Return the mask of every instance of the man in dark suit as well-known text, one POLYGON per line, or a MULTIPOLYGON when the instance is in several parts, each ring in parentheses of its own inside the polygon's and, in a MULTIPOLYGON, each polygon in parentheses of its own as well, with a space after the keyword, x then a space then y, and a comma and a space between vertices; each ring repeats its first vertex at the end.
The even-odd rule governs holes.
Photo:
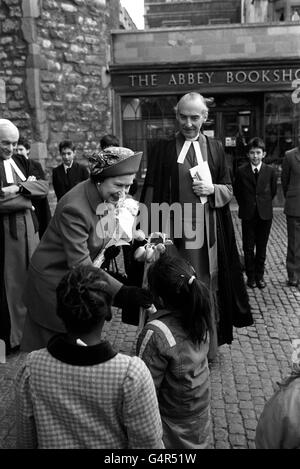
MULTIPOLYGON (((20 137, 17 146, 16 150, 17 154, 24 162, 25 166, 28 166, 28 170, 31 175, 35 176, 37 180, 46 180, 45 174, 40 163, 37 161, 30 158, 30 145, 28 141, 24 138, 20 137)), ((38 223, 39 238, 41 238, 47 227, 51 218, 51 212, 47 196, 31 201, 35 209, 35 213, 38 223)))
MULTIPOLYGON (((214 333, 210 335, 210 347, 209 358, 214 358, 218 345, 233 342, 232 326, 241 327, 253 324, 246 290, 241 272, 229 207, 229 203, 232 197, 232 188, 222 143, 215 139, 207 137, 200 131, 209 114, 205 99, 198 93, 192 92, 182 96, 175 109, 179 130, 174 139, 158 141, 148 156, 148 167, 141 199, 152 213, 150 223, 153 223, 158 210, 157 205, 165 203, 164 206, 168 212, 165 226, 161 225, 160 231, 168 232, 180 254, 193 265, 198 278, 206 284, 210 290, 213 300, 211 313, 214 333), (172 213, 172 207, 177 208, 177 216, 172 213), (169 221, 170 229, 165 229, 169 221)), ((149 231, 157 231, 152 225, 149 231)))
POLYGON ((264 272, 266 255, 266 249, 272 223, 273 211, 272 201, 277 192, 277 178, 275 169, 271 166, 266 165, 262 161, 266 154, 265 149, 265 145, 262 139, 256 137, 251 139, 248 145, 248 154, 249 162, 237 169, 234 185, 234 193, 239 206, 239 210, 238 214, 242 221, 242 236, 243 248, 245 259, 245 268, 248 279, 247 284, 249 288, 265 288, 264 272))
POLYGON ((74 145, 72 141, 66 140, 59 143, 59 151, 63 161, 61 165, 53 169, 53 187, 58 201, 63 195, 80 182, 85 180, 89 178, 89 173, 87 167, 81 164, 74 161, 76 150, 74 145))
POLYGON ((287 282, 289 286, 297 286, 300 282, 300 127, 299 125, 298 134, 298 146, 286 152, 283 160, 281 177, 283 193, 285 198, 284 212, 286 216, 288 241, 287 246, 286 267, 288 276, 288 280, 287 282))

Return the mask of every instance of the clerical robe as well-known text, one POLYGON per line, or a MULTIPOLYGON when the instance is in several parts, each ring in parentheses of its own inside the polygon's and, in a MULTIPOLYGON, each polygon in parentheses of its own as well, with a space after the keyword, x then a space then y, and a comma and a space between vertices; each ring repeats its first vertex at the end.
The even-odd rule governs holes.
MULTIPOLYGON (((13 183, 20 184, 23 190, 22 194, 0 194, 0 314, 1 336, 8 346, 14 347, 20 344, 26 312, 27 311, 22 298, 26 275, 30 258, 39 241, 37 229, 33 213, 32 199, 44 197, 48 194, 48 182, 44 180, 32 181, 22 181, 19 175, 12 169, 13 183)), ((30 176, 29 166, 25 165, 20 157, 16 156, 13 160, 26 179, 30 176)), ((0 158, 0 178, 1 188, 13 184, 8 182, 3 160, 0 158)))
MULTIPOLYGON (((191 229, 197 233, 199 248, 187 248, 187 235, 182 229, 182 236, 176 237, 176 227, 171 216, 170 236, 174 235, 174 242, 180 254, 191 262, 197 273, 198 278, 207 284, 218 305, 213 314, 217 328, 219 345, 233 342, 232 326, 243 327, 253 323, 247 294, 240 266, 229 205, 232 195, 231 181, 222 145, 218 140, 199 134, 199 143, 203 159, 208 163, 214 188, 214 194, 208 196, 206 203, 202 204, 199 198, 192 190, 192 180, 189 169, 197 164, 191 145, 183 164, 176 162, 184 142, 184 138, 179 132, 175 139, 159 142, 148 157, 148 168, 142 193, 141 199, 149 208, 151 203, 166 203, 170 204, 178 203, 182 206, 183 224, 186 228, 190 225, 191 229), (192 208, 192 214, 186 209, 185 204, 192 208)), ((213 344, 211 352, 211 357, 215 355, 216 350, 213 344)))

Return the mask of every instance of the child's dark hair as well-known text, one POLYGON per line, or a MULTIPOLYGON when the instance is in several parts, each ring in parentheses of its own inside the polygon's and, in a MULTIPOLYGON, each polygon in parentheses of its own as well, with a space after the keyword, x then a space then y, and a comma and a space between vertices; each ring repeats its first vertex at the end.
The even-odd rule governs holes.
POLYGON ((74 152, 76 148, 75 144, 70 140, 64 140, 59 143, 59 151, 61 154, 63 150, 67 148, 71 149, 74 152))
POLYGON ((103 150, 108 147, 112 146, 117 147, 119 146, 119 140, 115 135, 111 134, 107 134, 101 138, 100 143, 101 149, 103 150))
POLYGON ((88 333, 98 324, 102 321, 111 319, 111 307, 112 299, 111 295, 107 293, 107 280, 104 272, 93 266, 78 266, 65 275, 61 280, 56 290, 57 304, 57 314, 62 320, 68 332, 75 333, 88 333))
POLYGON ((259 148, 265 151, 265 144, 262 138, 259 137, 255 137, 251 139, 248 144, 247 147, 248 153, 251 149, 255 148, 259 148))
POLYGON ((150 266, 148 273, 148 280, 150 289, 154 295, 162 299, 166 308, 171 309, 178 310, 182 313, 181 318, 183 328, 187 332, 194 343, 199 343, 206 340, 208 331, 211 330, 211 307, 210 294, 208 289, 204 283, 196 279, 194 270, 190 264, 182 258, 176 257, 171 257, 164 253, 154 264, 150 266))
POLYGON ((23 137, 20 137, 18 141, 18 145, 21 146, 25 146, 23 147, 27 150, 30 150, 30 145, 28 140, 23 137))

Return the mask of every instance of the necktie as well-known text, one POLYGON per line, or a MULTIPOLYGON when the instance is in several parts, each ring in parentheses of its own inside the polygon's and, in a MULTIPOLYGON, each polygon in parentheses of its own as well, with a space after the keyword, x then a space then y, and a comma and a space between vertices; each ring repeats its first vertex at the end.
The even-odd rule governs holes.
POLYGON ((256 167, 254 170, 255 179, 257 183, 258 175, 258 170, 256 167))
POLYGON ((70 175, 70 168, 67 168, 66 171, 66 177, 67 185, 69 189, 71 188, 70 175))

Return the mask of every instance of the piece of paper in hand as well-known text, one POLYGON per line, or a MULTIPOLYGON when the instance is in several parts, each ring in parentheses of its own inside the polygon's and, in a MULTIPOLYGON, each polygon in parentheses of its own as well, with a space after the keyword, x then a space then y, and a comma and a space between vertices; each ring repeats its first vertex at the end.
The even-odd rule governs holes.
MULTIPOLYGON (((212 184, 212 180, 210 170, 207 161, 203 161, 203 162, 189 169, 192 179, 200 180, 198 181, 204 180, 212 184)), ((203 204, 207 202, 207 196, 200 196, 201 203, 203 203, 203 204)))

